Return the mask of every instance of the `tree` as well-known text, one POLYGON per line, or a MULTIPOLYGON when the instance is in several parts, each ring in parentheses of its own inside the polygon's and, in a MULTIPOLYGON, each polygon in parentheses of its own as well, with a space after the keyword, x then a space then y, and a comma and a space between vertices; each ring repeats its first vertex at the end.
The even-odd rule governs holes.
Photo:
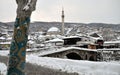
POLYGON ((7 75, 25 75, 24 68, 25 68, 25 64, 26 60, 25 62, 26 56, 26 48, 28 37, 28 31, 30 22, 30 18, 32 13, 35 9, 37 0, 16 0, 16 2, 18 6, 17 11, 17 15, 16 20, 14 26, 14 31, 13 38, 11 44, 10 50, 9 63, 7 73, 7 75))

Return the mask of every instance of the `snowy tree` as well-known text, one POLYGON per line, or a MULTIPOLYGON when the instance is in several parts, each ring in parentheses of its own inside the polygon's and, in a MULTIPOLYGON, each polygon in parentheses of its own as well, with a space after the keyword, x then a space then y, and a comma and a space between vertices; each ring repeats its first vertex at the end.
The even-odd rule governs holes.
POLYGON ((11 43, 10 51, 9 62, 8 68, 7 75, 25 75, 24 71, 25 65, 26 52, 26 48, 28 37, 28 32, 30 21, 30 19, 32 11, 36 10, 35 9, 36 3, 37 0, 16 0, 16 2, 18 6, 17 11, 17 15, 16 20, 14 26, 14 30, 13 39, 11 43))

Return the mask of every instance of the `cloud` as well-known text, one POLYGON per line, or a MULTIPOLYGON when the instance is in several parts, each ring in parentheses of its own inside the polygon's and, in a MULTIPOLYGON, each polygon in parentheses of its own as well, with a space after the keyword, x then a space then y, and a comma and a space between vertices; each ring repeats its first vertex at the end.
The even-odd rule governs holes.
POLYGON ((8 0, 10 1, 6 0, 1 0, 0 3, 0 11, 1 9, 0 14, 0 21, 6 21, 4 22, 13 21, 15 19, 16 13, 16 4, 14 0, 8 0))
MULTIPOLYGON (((120 16, 119 12, 120 14, 120 8, 119 10, 120 4, 120 0, 38 0, 36 10, 32 15, 32 21, 61 21, 61 14, 62 6, 64 6, 65 12, 65 21, 70 22, 97 22, 114 23, 120 23, 120 16)), ((0 5, 0 10, 3 10, 0 13, 0 15, 2 15, 0 19, 0 21, 9 21, 14 20, 14 18, 16 15, 16 5, 15 0, 1 0, 0 5)))

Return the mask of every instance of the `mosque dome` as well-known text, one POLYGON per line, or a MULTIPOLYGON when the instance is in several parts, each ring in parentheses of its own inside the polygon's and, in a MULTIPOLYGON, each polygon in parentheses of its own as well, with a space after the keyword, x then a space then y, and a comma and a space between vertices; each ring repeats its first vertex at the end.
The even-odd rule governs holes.
POLYGON ((52 27, 48 29, 48 32, 60 32, 60 30, 56 27, 52 27))

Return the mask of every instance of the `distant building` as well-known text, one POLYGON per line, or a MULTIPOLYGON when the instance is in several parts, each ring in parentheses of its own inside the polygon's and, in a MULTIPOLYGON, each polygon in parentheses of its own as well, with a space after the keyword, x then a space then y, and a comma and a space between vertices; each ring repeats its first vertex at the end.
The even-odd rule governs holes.
POLYGON ((57 38, 55 39, 49 40, 44 43, 47 45, 51 44, 54 48, 54 46, 59 46, 60 47, 61 46, 62 47, 64 43, 64 40, 57 38))
POLYGON ((67 46, 72 45, 76 45, 78 41, 81 41, 81 38, 77 36, 72 36, 68 37, 64 37, 63 39, 64 41, 64 45, 67 46))

